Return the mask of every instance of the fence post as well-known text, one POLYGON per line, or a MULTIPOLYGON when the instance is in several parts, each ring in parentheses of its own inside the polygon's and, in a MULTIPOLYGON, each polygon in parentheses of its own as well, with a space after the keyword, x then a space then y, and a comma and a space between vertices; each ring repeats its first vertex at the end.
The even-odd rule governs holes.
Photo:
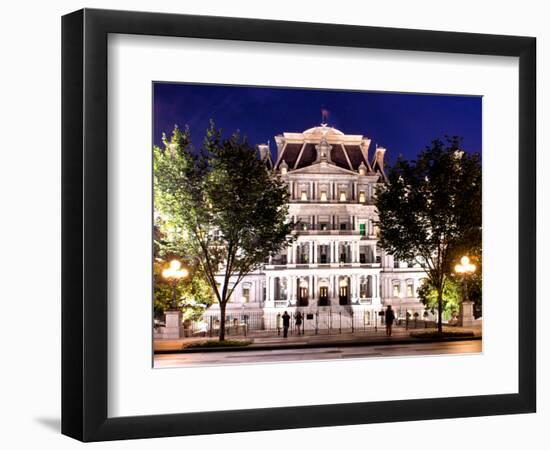
POLYGON ((351 320, 352 335, 354 332, 354 328, 355 330, 354 323, 354 313, 352 309, 351 315, 352 321, 351 320))
POLYGON ((340 310, 339 315, 339 332, 341 335, 342 331, 342 314, 340 310))
POLYGON ((318 332, 318 310, 315 314, 315 333, 317 336, 318 332))
POLYGON ((209 337, 212 337, 212 328, 213 316, 210 316, 209 319, 209 337))

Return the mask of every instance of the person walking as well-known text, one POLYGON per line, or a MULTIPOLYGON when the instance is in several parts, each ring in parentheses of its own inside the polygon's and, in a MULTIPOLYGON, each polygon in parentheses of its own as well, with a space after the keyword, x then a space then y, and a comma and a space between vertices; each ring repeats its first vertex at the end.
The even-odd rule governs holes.
POLYGON ((391 338, 392 333, 392 329, 393 323, 395 319, 395 315, 391 305, 388 305, 386 310, 385 313, 386 335, 391 338))
POLYGON ((296 313, 295 320, 297 330, 297 334, 300 335, 300 328, 302 324, 302 315, 300 311, 299 311, 296 313))
POLYGON ((281 333, 281 329, 282 321, 281 315, 279 312, 276 317, 276 326, 278 335, 279 337, 281 333))
POLYGON ((288 337, 288 331, 290 324, 290 315, 286 312, 288 311, 284 311, 284 313, 282 316, 283 333, 283 337, 286 338, 288 337))

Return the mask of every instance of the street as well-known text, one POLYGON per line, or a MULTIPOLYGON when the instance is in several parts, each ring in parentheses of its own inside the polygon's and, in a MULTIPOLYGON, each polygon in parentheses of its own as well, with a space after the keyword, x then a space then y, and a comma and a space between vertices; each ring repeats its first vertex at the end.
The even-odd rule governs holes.
POLYGON ((326 360, 338 359, 397 356, 410 356, 478 353, 482 352, 482 340, 464 340, 462 341, 400 344, 390 345, 360 346, 339 346, 319 348, 259 350, 193 353, 156 354, 154 358, 154 368, 161 368, 197 365, 234 364, 249 363, 267 363, 272 362, 326 360))

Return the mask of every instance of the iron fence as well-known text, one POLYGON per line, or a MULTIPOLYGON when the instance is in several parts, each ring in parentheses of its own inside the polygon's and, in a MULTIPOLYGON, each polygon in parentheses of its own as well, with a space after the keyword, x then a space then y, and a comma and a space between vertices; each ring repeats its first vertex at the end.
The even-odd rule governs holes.
MULTIPOLYGON (((380 315, 378 310, 357 311, 349 310, 332 311, 328 309, 314 311, 302 310, 288 311, 290 316, 290 324, 289 331, 293 334, 303 334, 310 335, 319 334, 363 333, 371 331, 376 331, 380 328, 385 327, 384 315, 380 315), (299 312, 301 316, 301 321, 297 321, 299 312)), ((282 318, 283 312, 245 312, 230 312, 226 313, 225 330, 226 336, 245 336, 250 333, 282 333, 282 318)), ((202 320, 193 322, 187 325, 185 336, 217 336, 220 328, 220 313, 208 312, 202 320)), ((397 328, 401 327, 406 329, 425 328, 432 328, 436 326, 436 322, 432 320, 427 320, 420 315, 416 317, 410 316, 402 317, 398 316, 394 324, 397 328)))

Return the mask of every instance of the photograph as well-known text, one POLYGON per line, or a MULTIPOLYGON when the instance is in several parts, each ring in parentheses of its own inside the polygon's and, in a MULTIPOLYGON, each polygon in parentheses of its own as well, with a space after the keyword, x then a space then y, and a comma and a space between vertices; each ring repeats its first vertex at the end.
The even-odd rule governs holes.
POLYGON ((153 368, 169 368, 201 365, 246 364, 482 353, 482 96, 206 84, 159 81, 152 82, 153 239, 152 260, 153 368))

